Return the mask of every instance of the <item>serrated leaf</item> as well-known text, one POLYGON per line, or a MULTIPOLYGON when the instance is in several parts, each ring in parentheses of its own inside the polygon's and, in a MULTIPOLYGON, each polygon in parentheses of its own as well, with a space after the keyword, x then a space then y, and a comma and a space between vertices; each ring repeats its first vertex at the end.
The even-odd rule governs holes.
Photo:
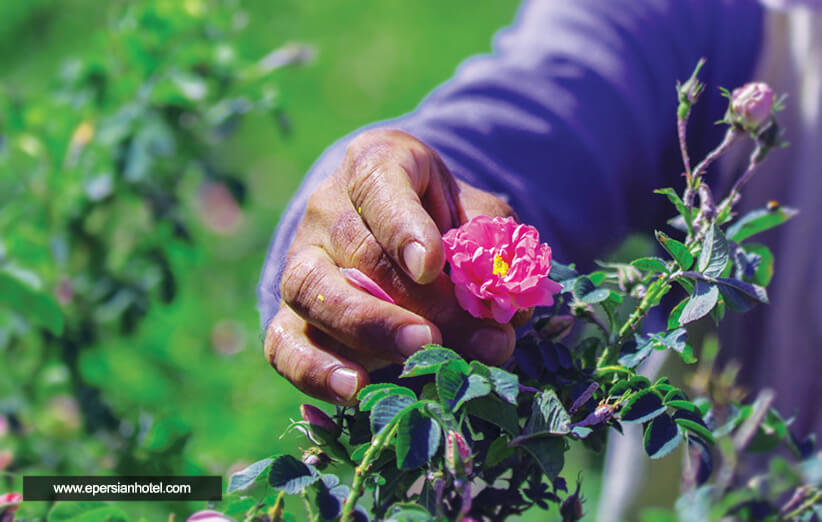
POLYGON ((722 231, 713 223, 709 228, 706 234, 697 264, 698 270, 708 277, 719 277, 723 272, 728 262, 729 256, 729 250, 727 241, 722 231))
POLYGON ((497 437, 491 444, 487 452, 483 467, 488 468, 492 468, 514 454, 513 448, 508 445, 508 440, 504 437, 497 437))
POLYGON ((631 396, 623 407, 620 414, 620 419, 626 423, 642 423, 652 419, 664 413, 667 408, 663 403, 662 398, 656 390, 650 388, 641 391, 631 396))
POLYGON ((269 484, 275 489, 279 491, 285 491, 286 494, 299 494, 307 487, 315 482, 320 478, 319 474, 315 468, 302 462, 294 457, 289 455, 282 455, 274 458, 270 466, 270 471, 268 477, 269 484))
POLYGON ((48 330, 53 334, 58 336, 62 334, 64 326, 64 320, 61 308, 54 297, 48 293, 34 288, 25 282, 6 271, 0 271, 0 304, 4 304, 13 310, 18 312, 31 322, 48 330))
POLYGON ((576 281, 573 288, 573 294, 576 299, 587 304, 595 304, 604 301, 609 297, 610 293, 609 289, 597 288, 591 280, 591 279, 585 276, 580 276, 576 281))
POLYGON ((379 400, 373 407, 371 411, 370 420, 373 435, 378 434, 383 428, 393 420, 395 416, 407 407, 416 402, 416 400, 405 395, 390 395, 379 400))
POLYGON ((663 247, 672 257, 683 270, 688 270, 693 264, 694 260, 693 256, 684 244, 668 236, 660 231, 656 231, 655 234, 658 241, 663 247))
POLYGON ((553 281, 562 283, 564 281, 572 279, 579 275, 575 269, 573 264, 567 265, 558 262, 552 259, 551 264, 551 270, 548 277, 553 281))
POLYGON ((437 371, 435 380, 437 389, 437 393, 441 401, 452 408, 458 400, 463 385, 468 376, 469 365, 465 361, 461 360, 452 360, 440 365, 437 371))
POLYGON ((728 228, 728 238, 733 241, 739 243, 751 236, 782 224, 795 216, 799 211, 788 207, 781 207, 775 210, 771 210, 767 208, 752 211, 739 219, 738 221, 728 228))
POLYGON ((667 325, 667 329, 674 329, 680 326, 680 319, 682 312, 690 299, 689 297, 686 297, 672 309, 669 315, 667 325))
POLYGON ((377 383, 375 384, 370 384, 361 389, 357 396, 360 401, 359 407, 360 411, 370 411, 377 402, 383 398, 390 395, 405 395, 415 399, 417 398, 415 393, 411 389, 392 383, 377 383))
POLYGON ((644 432, 643 445, 647 455, 653 459, 661 458, 667 455, 671 452, 679 445, 682 440, 682 433, 680 428, 668 414, 662 414, 653 419, 646 427, 644 432))
POLYGON ((415 409, 401 419, 397 431, 396 443, 397 465, 399 469, 415 469, 427 464, 437 451, 440 443, 441 433, 439 426, 431 419, 415 409))
POLYGON ((685 325, 695 321, 709 314, 716 304, 719 296, 719 290, 716 285, 701 280, 697 280, 695 285, 693 294, 684 308, 680 317, 680 325, 685 325))
POLYGON ((688 451, 686 463, 686 468, 683 472, 683 476, 689 476, 690 480, 697 485, 702 485, 709 479, 713 469, 713 457, 707 444, 701 438, 694 436, 689 436, 687 440, 688 444, 688 451))
POLYGON ((563 435, 569 433, 571 420, 570 416, 553 390, 545 390, 534 398, 531 415, 522 435, 546 434, 555 435, 563 435))
POLYGON ((667 264, 663 259, 656 257, 644 257, 633 261, 631 264, 639 270, 660 273, 667 273, 669 272, 667 264))
POLYGON ((637 347, 634 352, 622 355, 618 360, 619 364, 628 368, 634 368, 640 365, 653 351, 654 347, 651 339, 642 339, 638 337, 636 339, 637 347))
POLYGON ((461 360, 460 356, 452 350, 438 345, 426 345, 423 350, 414 353, 405 361, 403 371, 400 377, 411 377, 430 374, 435 374, 442 365, 452 360, 461 360))
POLYGON ((256 482, 259 476, 263 474, 268 467, 273 461, 270 457, 256 462, 237 472, 231 475, 226 493, 230 494, 236 491, 241 491, 246 489, 256 482))

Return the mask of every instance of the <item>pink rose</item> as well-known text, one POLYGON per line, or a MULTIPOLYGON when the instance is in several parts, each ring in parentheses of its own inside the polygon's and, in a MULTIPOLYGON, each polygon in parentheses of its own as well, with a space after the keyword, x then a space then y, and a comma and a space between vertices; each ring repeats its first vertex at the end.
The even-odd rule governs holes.
POLYGON ((733 114, 737 116, 744 127, 748 129, 755 129, 760 126, 769 118, 774 101, 774 94, 770 86, 765 83, 759 82, 752 82, 734 90, 732 93, 731 108, 733 114))
POLYGON ((446 256, 450 266, 450 276, 455 288, 455 294, 460 305, 474 317, 495 319, 498 323, 508 323, 518 309, 554 304, 552 294, 561 291, 561 285, 547 278, 551 268, 551 249, 546 243, 540 243, 538 231, 534 227, 517 223, 513 218, 478 216, 458 228, 447 231, 443 238, 446 256))

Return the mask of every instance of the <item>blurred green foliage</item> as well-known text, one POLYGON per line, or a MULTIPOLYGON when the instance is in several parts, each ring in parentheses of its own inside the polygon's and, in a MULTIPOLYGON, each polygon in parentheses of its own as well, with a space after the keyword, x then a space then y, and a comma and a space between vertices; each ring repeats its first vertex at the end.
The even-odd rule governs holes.
MULTIPOLYGON (((370 2, 355 6, 342 0, 261 2, 34 0, 0 3, 0 75, 0 294, 0 412, 10 421, 10 433, 0 437, 0 452, 11 457, 0 490, 19 490, 21 473, 226 473, 234 465, 268 452, 292 450, 297 438, 278 439, 303 398, 263 362, 254 289, 269 240, 279 216, 308 166, 330 142, 360 125, 409 111, 431 88, 449 76, 458 62, 470 54, 487 51, 493 30, 511 21, 517 2, 370 2), (283 58, 301 60, 300 46, 282 47, 292 41, 308 42, 317 52, 314 64, 302 69, 266 67, 283 58)), ((124 502, 123 508, 148 520, 165 519, 170 510, 182 518, 196 506, 124 502)), ((25 503, 19 514, 40 517, 48 505, 25 503)))

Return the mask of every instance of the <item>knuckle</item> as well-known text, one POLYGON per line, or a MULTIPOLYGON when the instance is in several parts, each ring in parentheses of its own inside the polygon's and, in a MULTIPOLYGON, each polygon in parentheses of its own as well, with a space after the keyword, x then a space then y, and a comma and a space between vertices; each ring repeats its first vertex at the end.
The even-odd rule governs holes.
POLYGON ((281 288, 281 294, 284 301, 298 312, 306 310, 307 304, 312 302, 312 297, 318 290, 325 276, 321 266, 308 260, 302 260, 292 257, 291 261, 287 263, 282 275, 281 288))

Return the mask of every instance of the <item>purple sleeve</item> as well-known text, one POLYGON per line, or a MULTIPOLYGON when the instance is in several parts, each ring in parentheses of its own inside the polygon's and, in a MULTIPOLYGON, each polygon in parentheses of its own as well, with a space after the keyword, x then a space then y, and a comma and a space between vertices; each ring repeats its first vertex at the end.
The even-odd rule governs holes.
MULTIPOLYGON (((663 198, 651 194, 651 189, 676 184, 681 167, 676 136, 674 82, 687 79, 700 57, 709 58, 700 78, 709 86, 690 122, 691 153, 698 156, 720 140, 722 129, 713 124, 726 110, 716 86, 734 87, 750 79, 759 51, 763 13, 755 0, 534 0, 524 3, 514 24, 496 35, 493 54, 469 59, 459 67, 454 77, 430 94, 412 114, 370 126, 400 128, 420 139, 440 154, 452 173, 474 185, 506 197, 524 222, 537 226, 559 260, 583 265, 606 252, 632 231, 643 230, 665 218, 663 198)), ((279 307, 279 281, 284 259, 310 194, 339 164, 351 135, 332 145, 314 165, 281 220, 269 250, 258 291, 262 322, 266 325, 279 307)))

